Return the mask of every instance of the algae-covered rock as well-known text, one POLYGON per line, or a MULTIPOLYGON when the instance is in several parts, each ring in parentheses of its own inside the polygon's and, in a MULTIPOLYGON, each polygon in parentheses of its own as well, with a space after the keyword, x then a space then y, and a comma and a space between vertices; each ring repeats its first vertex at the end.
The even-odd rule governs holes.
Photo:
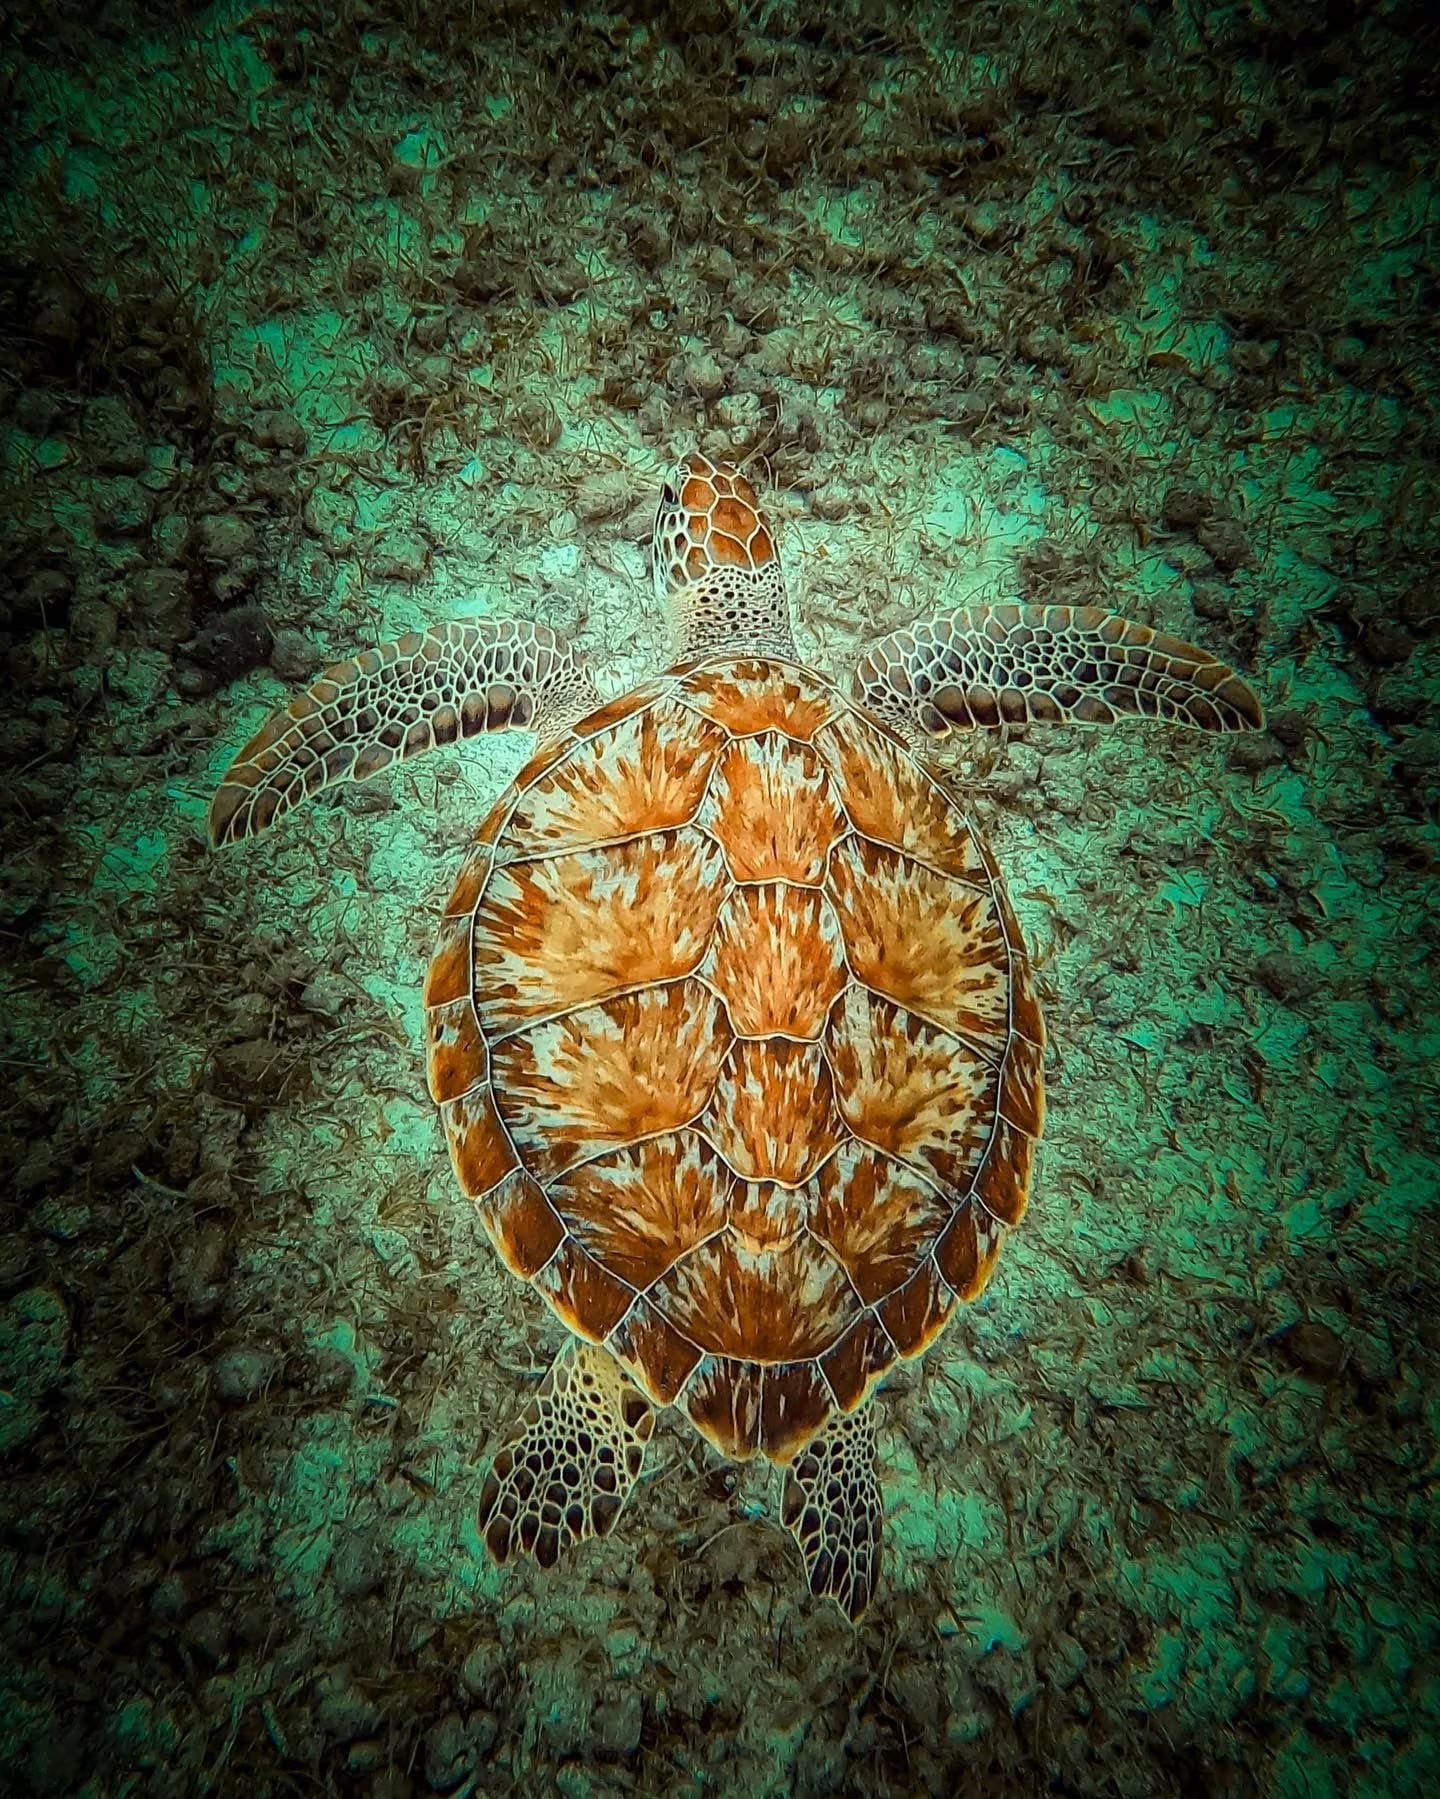
POLYGON ((0 1385, 0 1450, 15 1449, 32 1438, 42 1422, 44 1398, 61 1379, 70 1332, 69 1310, 62 1294, 54 1287, 43 1285, 22 1290, 0 1307, 0 1385))

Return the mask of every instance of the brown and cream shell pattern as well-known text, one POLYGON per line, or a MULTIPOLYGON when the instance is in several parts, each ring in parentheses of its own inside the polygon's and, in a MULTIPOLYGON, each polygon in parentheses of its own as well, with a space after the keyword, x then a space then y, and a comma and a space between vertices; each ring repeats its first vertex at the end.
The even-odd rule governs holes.
POLYGON ((993 858, 959 807, 892 732, 811 671, 778 657, 739 655, 685 665, 589 716, 534 758, 482 826, 450 898, 425 993, 431 1079, 458 1177, 511 1270, 534 1285, 569 1329, 611 1351, 653 1402, 678 1405, 725 1455, 789 1461, 836 1411, 853 1412, 896 1358, 917 1356, 991 1277, 1004 1234, 1023 1214, 1042 1117, 1042 1023, 1019 931, 993 858))

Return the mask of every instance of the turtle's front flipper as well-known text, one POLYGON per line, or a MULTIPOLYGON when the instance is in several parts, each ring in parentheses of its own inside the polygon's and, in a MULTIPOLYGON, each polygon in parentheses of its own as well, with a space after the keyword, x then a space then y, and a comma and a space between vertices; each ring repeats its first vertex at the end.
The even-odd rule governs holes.
POLYGON ((1187 642, 1094 607, 1001 604, 948 611, 918 620, 871 643, 856 669, 852 693, 858 702, 916 744, 942 740, 956 730, 1034 722, 1112 723, 1122 715, 1139 715, 1215 732, 1262 728, 1265 715, 1256 693, 1228 665, 1187 642))
POLYGON ((543 624, 505 619, 437 624, 328 667, 309 688, 271 716, 234 759, 212 801, 208 821, 212 846, 258 834, 300 799, 342 779, 364 779, 397 761, 484 731, 525 728, 555 735, 601 702, 590 677, 566 639, 543 624))
POLYGON ((836 1414, 786 1471, 781 1517, 802 1551, 812 1593, 833 1598, 854 1622, 865 1612, 877 1588, 881 1547, 883 1505, 875 1465, 874 1410, 867 1405, 853 1415, 836 1414))
POLYGON ((562 1546, 608 1533, 639 1478, 655 1412, 606 1351, 577 1339, 561 1350, 507 1444, 497 1453, 481 1494, 478 1523, 492 1556, 502 1564, 514 1553, 532 1554, 543 1567, 552 1567, 562 1546))

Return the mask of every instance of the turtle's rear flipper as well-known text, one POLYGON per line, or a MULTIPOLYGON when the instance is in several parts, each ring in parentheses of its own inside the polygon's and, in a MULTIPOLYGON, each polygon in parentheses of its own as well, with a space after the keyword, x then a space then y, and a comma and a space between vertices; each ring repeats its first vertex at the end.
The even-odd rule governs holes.
POLYGON ((852 1415, 835 1415, 786 1471, 782 1515, 804 1558, 812 1594, 833 1598, 854 1622, 865 1612, 878 1585, 883 1513, 883 1505, 875 1468, 873 1408, 867 1406, 852 1415))
POLYGON ((503 1564, 515 1553, 532 1554, 542 1567, 553 1566, 562 1547, 589 1537, 607 1535, 639 1478, 655 1412, 606 1351, 576 1340, 561 1350, 507 1444, 497 1454, 482 1490, 477 1523, 493 1558, 503 1564))
POLYGON ((363 779, 399 760, 486 731, 523 728, 554 735, 601 702, 589 675, 566 640, 546 625, 509 619, 438 624, 329 667, 285 708, 274 712, 234 759, 211 803, 208 821, 211 844, 218 845, 258 834, 304 796, 343 779, 363 779))
POLYGON ((1260 729, 1265 721, 1259 697, 1231 667, 1194 645, 1094 607, 1000 604, 958 609, 923 618, 872 643, 856 668, 853 698, 917 745, 942 740, 958 730, 1035 722, 1111 723, 1130 714, 1211 731, 1260 729))

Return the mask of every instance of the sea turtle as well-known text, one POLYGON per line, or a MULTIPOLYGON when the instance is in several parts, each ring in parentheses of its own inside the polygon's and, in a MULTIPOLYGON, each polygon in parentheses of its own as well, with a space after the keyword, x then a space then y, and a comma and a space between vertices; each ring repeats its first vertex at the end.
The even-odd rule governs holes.
POLYGON ((674 626, 674 659, 663 675, 606 702, 568 642, 543 622, 441 623, 330 667, 241 749, 213 799, 208 822, 215 845, 250 837, 318 788, 486 730, 530 729, 538 750, 480 827, 442 917, 425 988, 429 1079, 457 1176, 509 1270, 544 1296, 568 1338, 484 1483, 478 1519, 494 1558, 525 1551, 548 1567, 565 1544, 609 1532, 636 1483, 657 1407, 677 1406, 724 1457, 764 1456, 785 1470, 782 1517, 799 1544, 812 1588, 858 1619, 877 1588, 882 1514, 869 1395, 897 1358, 917 1357, 990 1279, 1004 1237, 1024 1213, 1042 1114, 1042 1021, 1019 929, 993 856, 926 758, 952 732, 1028 721, 1105 723, 1134 714, 1218 732, 1260 727, 1260 701, 1231 668, 1187 643, 1092 607, 1002 604, 939 612, 868 644, 847 693, 798 659, 773 532, 741 472, 691 453, 663 485, 652 540, 653 585, 674 626))

